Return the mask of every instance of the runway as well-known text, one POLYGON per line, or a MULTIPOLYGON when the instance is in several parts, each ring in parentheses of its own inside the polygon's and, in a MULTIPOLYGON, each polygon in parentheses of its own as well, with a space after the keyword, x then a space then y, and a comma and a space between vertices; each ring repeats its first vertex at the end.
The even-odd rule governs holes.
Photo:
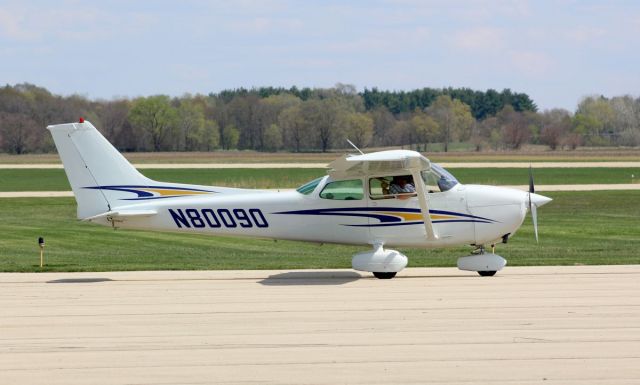
POLYGON ((447 268, 407 269, 391 280, 378 280, 350 270, 314 271, 232 271, 0 274, 0 384, 21 384, 272 384, 636 384, 640 383, 640 266, 576 266, 568 267, 508 267, 493 278, 447 268))

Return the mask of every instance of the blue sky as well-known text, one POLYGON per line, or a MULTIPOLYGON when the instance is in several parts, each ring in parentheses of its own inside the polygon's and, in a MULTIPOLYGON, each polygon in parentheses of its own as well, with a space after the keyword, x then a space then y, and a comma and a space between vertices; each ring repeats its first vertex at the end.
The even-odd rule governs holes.
POLYGON ((510 88, 530 95, 541 109, 560 107, 573 110, 581 97, 593 94, 612 96, 626 94, 640 96, 640 1, 417 1, 412 0, 364 1, 123 1, 0 1, 0 84, 30 82, 64 95, 78 93, 94 98, 132 97, 155 94, 207 93, 229 88, 263 86, 331 87, 338 82, 353 84, 359 89, 375 87, 393 90, 406 90, 425 87, 468 87, 481 90, 510 88))

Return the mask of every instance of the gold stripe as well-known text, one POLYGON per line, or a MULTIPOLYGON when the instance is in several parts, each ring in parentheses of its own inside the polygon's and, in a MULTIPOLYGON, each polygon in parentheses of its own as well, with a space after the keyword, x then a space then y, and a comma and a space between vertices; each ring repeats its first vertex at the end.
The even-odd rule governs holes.
MULTIPOLYGON (((397 216, 402 218, 406 221, 413 221, 422 220, 423 218, 421 213, 416 213, 394 212, 376 212, 380 214, 397 216)), ((457 216, 448 215, 434 214, 430 214, 431 220, 452 219, 457 218, 457 216)))
POLYGON ((432 220, 447 219, 453 219, 458 218, 457 216, 445 215, 431 214, 430 217, 432 220))
POLYGON ((145 191, 157 193, 161 195, 162 196, 185 195, 193 195, 208 194, 209 192, 194 191, 186 190, 180 190, 158 189, 153 189, 149 188, 147 189, 143 189, 143 191, 145 191))

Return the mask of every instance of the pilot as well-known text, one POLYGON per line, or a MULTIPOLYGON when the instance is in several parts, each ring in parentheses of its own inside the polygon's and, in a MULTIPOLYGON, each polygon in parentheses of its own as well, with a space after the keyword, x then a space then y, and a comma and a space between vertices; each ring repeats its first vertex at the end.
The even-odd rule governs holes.
POLYGON ((415 188, 413 184, 409 182, 409 176, 397 176, 393 178, 391 185, 389 189, 390 193, 395 195, 399 195, 398 198, 408 198, 409 196, 404 194, 413 194, 416 192, 415 188))

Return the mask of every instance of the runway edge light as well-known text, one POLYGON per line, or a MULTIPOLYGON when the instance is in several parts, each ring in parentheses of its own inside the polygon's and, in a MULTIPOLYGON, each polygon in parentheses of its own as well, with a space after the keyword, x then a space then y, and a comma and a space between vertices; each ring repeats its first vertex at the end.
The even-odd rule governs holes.
POLYGON ((45 242, 43 237, 39 237, 38 239, 38 243, 40 248, 40 268, 43 268, 44 260, 44 252, 45 242))

